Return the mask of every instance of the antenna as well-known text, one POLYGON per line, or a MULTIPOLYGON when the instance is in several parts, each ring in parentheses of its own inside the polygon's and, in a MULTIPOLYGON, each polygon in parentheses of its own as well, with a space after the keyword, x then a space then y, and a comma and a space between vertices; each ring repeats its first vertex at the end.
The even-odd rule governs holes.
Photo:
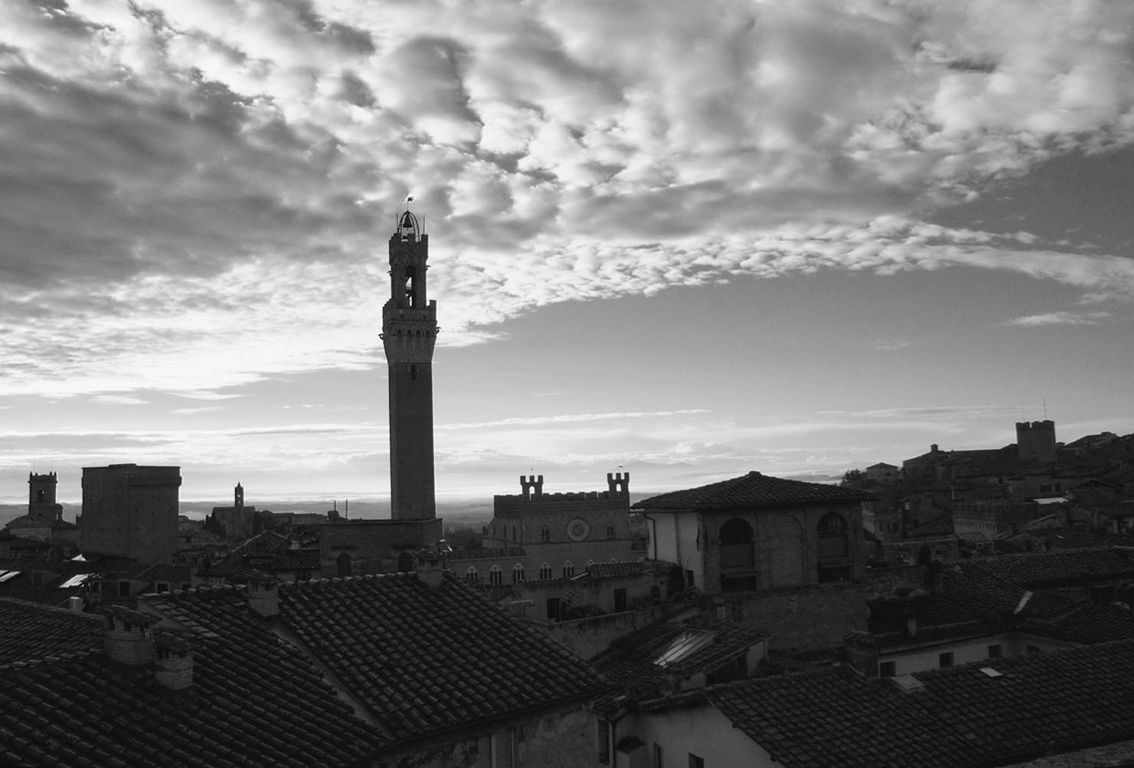
POLYGON ((1044 420, 1046 421, 1048 417, 1047 413, 1046 398, 1042 399, 1043 408, 1043 412, 1044 420))

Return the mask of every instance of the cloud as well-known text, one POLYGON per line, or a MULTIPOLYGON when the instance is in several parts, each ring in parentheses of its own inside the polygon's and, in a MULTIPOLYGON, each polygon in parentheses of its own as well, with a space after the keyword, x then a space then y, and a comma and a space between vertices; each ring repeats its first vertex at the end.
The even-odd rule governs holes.
POLYGON ((976 0, 962 4, 846 2, 572 3, 291 3, 245 0, 102 2, 75 0, 65 5, 6 4, 0 15, 0 180, 6 200, 0 211, 0 323, 9 330, 0 341, 6 371, 0 394, 216 390, 290 372, 371 366, 377 357, 374 311, 386 290, 381 244, 397 206, 411 188, 437 244, 431 280, 443 314, 441 344, 472 344, 496 337, 495 324, 548 304, 654 294, 668 287, 837 269, 890 273, 952 266, 1005 271, 1074 286, 1099 299, 1134 296, 1131 259, 1046 244, 1025 233, 1009 235, 930 225, 933 211, 1059 154, 1128 147, 1134 139, 1134 4, 976 0))
POLYGON ((901 340, 896 340, 876 339, 873 343, 874 348, 880 351, 899 351, 911 346, 912 342, 901 340))
POLYGON ((1030 327, 1042 327, 1060 325, 1097 325, 1110 317, 1110 313, 1098 311, 1094 312, 1080 312, 1061 311, 1055 312, 1018 317, 1004 323, 1009 326, 1030 327))

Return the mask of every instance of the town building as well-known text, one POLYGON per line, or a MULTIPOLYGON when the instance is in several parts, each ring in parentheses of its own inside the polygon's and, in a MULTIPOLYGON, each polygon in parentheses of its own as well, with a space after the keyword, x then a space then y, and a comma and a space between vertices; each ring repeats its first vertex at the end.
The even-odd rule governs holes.
MULTIPOLYGON (((25 542, 39 542, 40 548, 49 552, 65 550, 76 544, 78 539, 78 526, 63 519, 63 506, 55 501, 58 481, 55 471, 46 474, 28 473, 29 499, 26 514, 10 520, 5 527, 5 532, 9 535, 25 542)), ((36 548, 33 544, 29 549, 36 548)))
POLYGON ((659 495, 636 503, 633 508, 644 512, 650 528, 653 558, 678 563, 685 572, 688 584, 710 594, 759 591, 853 580, 862 576, 863 560, 861 506, 871 496, 856 490, 830 485, 775 478, 752 472, 743 476, 705 486, 659 495))
MULTIPOLYGON (((493 567, 500 568, 500 581, 547 580, 572 577, 593 563, 633 561, 645 553, 635 550, 630 523, 629 473, 607 473, 607 489, 602 491, 559 493, 544 493, 544 476, 520 476, 521 494, 494 496, 494 516, 485 530, 483 555, 500 552, 499 561, 489 566, 489 572, 477 574, 490 582, 495 581, 493 567)), ((455 568, 462 561, 454 558, 455 568)))
POLYGON ((103 467, 83 467, 82 484, 82 514, 79 520, 81 549, 86 553, 127 557, 144 564, 172 561, 178 546, 180 468, 173 466, 141 466, 133 464, 120 464, 103 467))
POLYGON ((258 517, 256 507, 252 505, 245 505, 244 498, 244 487, 238 482, 234 489, 233 505, 228 507, 216 506, 206 518, 206 526, 211 530, 229 539, 243 540, 261 532, 259 528, 262 524, 262 517, 258 517))
POLYGON ((632 508, 643 512, 650 530, 651 558, 679 565, 688 586, 715 598, 732 617, 761 626, 783 649, 817 649, 839 645, 847 631, 866 627, 867 609, 861 581, 866 567, 862 507, 872 496, 851 488, 770 477, 755 471, 742 476, 696 488, 667 493, 637 502, 632 508))

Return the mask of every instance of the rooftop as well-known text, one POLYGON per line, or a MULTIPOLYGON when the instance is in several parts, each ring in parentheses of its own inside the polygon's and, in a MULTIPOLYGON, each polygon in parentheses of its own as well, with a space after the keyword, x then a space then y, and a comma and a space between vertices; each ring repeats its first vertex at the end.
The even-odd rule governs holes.
POLYGON ((106 660, 91 629, 99 621, 32 606, 19 642, 6 640, 7 653, 0 665, 0 764, 58 766, 349 766, 403 743, 429 740, 460 728, 595 697, 609 688, 578 659, 533 629, 522 625, 448 575, 432 587, 413 574, 393 574, 280 585, 278 616, 266 619, 251 611, 245 591, 232 587, 201 588, 141 597, 137 609, 154 617, 153 632, 173 630, 192 645, 193 685, 175 693, 156 685, 152 666, 131 667, 106 660), (50 639, 32 647, 26 640, 64 621, 80 623, 79 639, 74 646, 50 639))
POLYGON ((743 476, 695 488, 667 493, 640 501, 633 505, 633 509, 678 511, 687 510, 748 509, 777 508, 818 504, 851 504, 871 500, 872 496, 864 492, 839 486, 770 477, 757 472, 750 472, 743 476))
MULTIPOLYGON (((844 668, 742 681, 708 688, 699 694, 701 700, 716 706, 732 723, 764 747, 785 768, 837 765, 847 768, 914 766, 921 768, 973 768, 1005 764, 1134 738, 1134 721, 1128 716, 1134 705, 1134 639, 1084 647, 1053 654, 989 660, 974 664, 910 675, 910 692, 903 692, 893 680, 865 680, 844 668)), ((665 709, 670 701, 661 699, 643 705, 648 709, 665 709)))

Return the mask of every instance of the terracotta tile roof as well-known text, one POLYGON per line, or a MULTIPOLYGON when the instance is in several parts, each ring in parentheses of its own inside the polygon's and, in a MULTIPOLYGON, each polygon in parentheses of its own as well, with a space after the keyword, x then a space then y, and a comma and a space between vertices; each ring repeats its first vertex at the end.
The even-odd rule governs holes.
MULTIPOLYGON (((770 752, 786 768, 837 765, 844 767, 975 768, 998 765, 1134 738, 1134 641, 1122 641, 1078 648, 1060 653, 1001 659, 912 675, 918 690, 903 694, 892 681, 864 680, 842 668, 771 678, 759 678, 705 689, 701 697, 719 708, 733 723, 770 752), (991 676, 981 669, 995 670, 991 676)), ((665 700, 654 703, 653 708, 665 708, 665 700)))
POLYGON ((1134 612, 1122 605, 1112 604, 1095 605, 1087 603, 1081 604, 1057 617, 1047 620, 1037 617, 1029 617, 1018 626, 1022 631, 1077 643, 1090 644, 1122 639, 1134 639, 1134 612))
POLYGON ((997 764, 1134 738, 1134 650, 1134 640, 1088 646, 1058 653, 992 660, 979 664, 915 674, 925 688, 910 696, 922 709, 935 715, 941 724, 978 740, 989 764, 997 764), (1002 676, 990 677, 980 669, 993 668, 1002 676))
POLYGON ((750 472, 743 476, 695 488, 668 493, 642 500, 633 505, 632 509, 657 510, 703 510, 740 508, 749 509, 774 508, 815 504, 843 504, 856 503, 872 499, 872 495, 856 490, 837 486, 770 477, 757 472, 750 472))
POLYGON ((1103 549, 1063 550, 1038 553, 1017 554, 975 559, 964 562, 961 567, 967 570, 979 570, 1009 583, 1028 588, 1035 588, 1083 584, 1085 580, 1106 580, 1134 577, 1134 558, 1124 549, 1111 548, 1103 549))
MULTIPOLYGON (((169 642, 192 644, 193 685, 174 693, 157 686, 151 665, 133 668, 107 660, 88 635, 71 657, 41 659, 42 647, 27 651, 11 639, 12 663, 0 666, 0 766, 285 766, 290 767, 359 765, 406 740, 423 739, 490 720, 590 698, 610 689, 581 662, 537 631, 520 624, 451 577, 431 588, 410 574, 310 582, 280 587, 280 616, 266 620, 251 612, 245 592, 232 587, 204 588, 141 597, 137 608, 157 622, 150 627, 155 637, 169 630, 180 633, 169 642)), ((62 614, 38 609, 38 627, 50 627, 62 614)), ((111 609, 138 620, 137 611, 119 607, 111 609)))
POLYGON ((943 768, 971 764, 980 755, 980 745, 972 743, 956 730, 939 724, 935 716, 883 681, 865 681, 846 669, 832 668, 820 671, 751 680, 714 687, 704 695, 738 728, 768 751, 773 759, 786 768, 820 768, 827 765, 848 768, 943 768))
POLYGON ((379 746, 379 735, 356 720, 303 655, 278 641, 250 616, 245 600, 232 589, 185 592, 174 601, 182 611, 217 631, 193 636, 194 680, 191 689, 175 694, 156 686, 150 667, 134 668, 107 662, 101 653, 85 653, 72 658, 0 668, 0 765, 57 766, 274 766, 338 766, 358 760, 379 746))
POLYGON ((397 739, 418 738, 473 722, 503 717, 515 712, 537 710, 562 702, 590 698, 609 688, 578 659, 535 630, 512 619, 453 576, 444 577, 439 587, 429 587, 413 574, 391 574, 299 583, 280 586, 280 617, 397 739))
POLYGON ((24 662, 88 651, 100 648, 102 635, 102 620, 96 616, 8 600, 0 598, 0 667, 13 662, 24 662))

